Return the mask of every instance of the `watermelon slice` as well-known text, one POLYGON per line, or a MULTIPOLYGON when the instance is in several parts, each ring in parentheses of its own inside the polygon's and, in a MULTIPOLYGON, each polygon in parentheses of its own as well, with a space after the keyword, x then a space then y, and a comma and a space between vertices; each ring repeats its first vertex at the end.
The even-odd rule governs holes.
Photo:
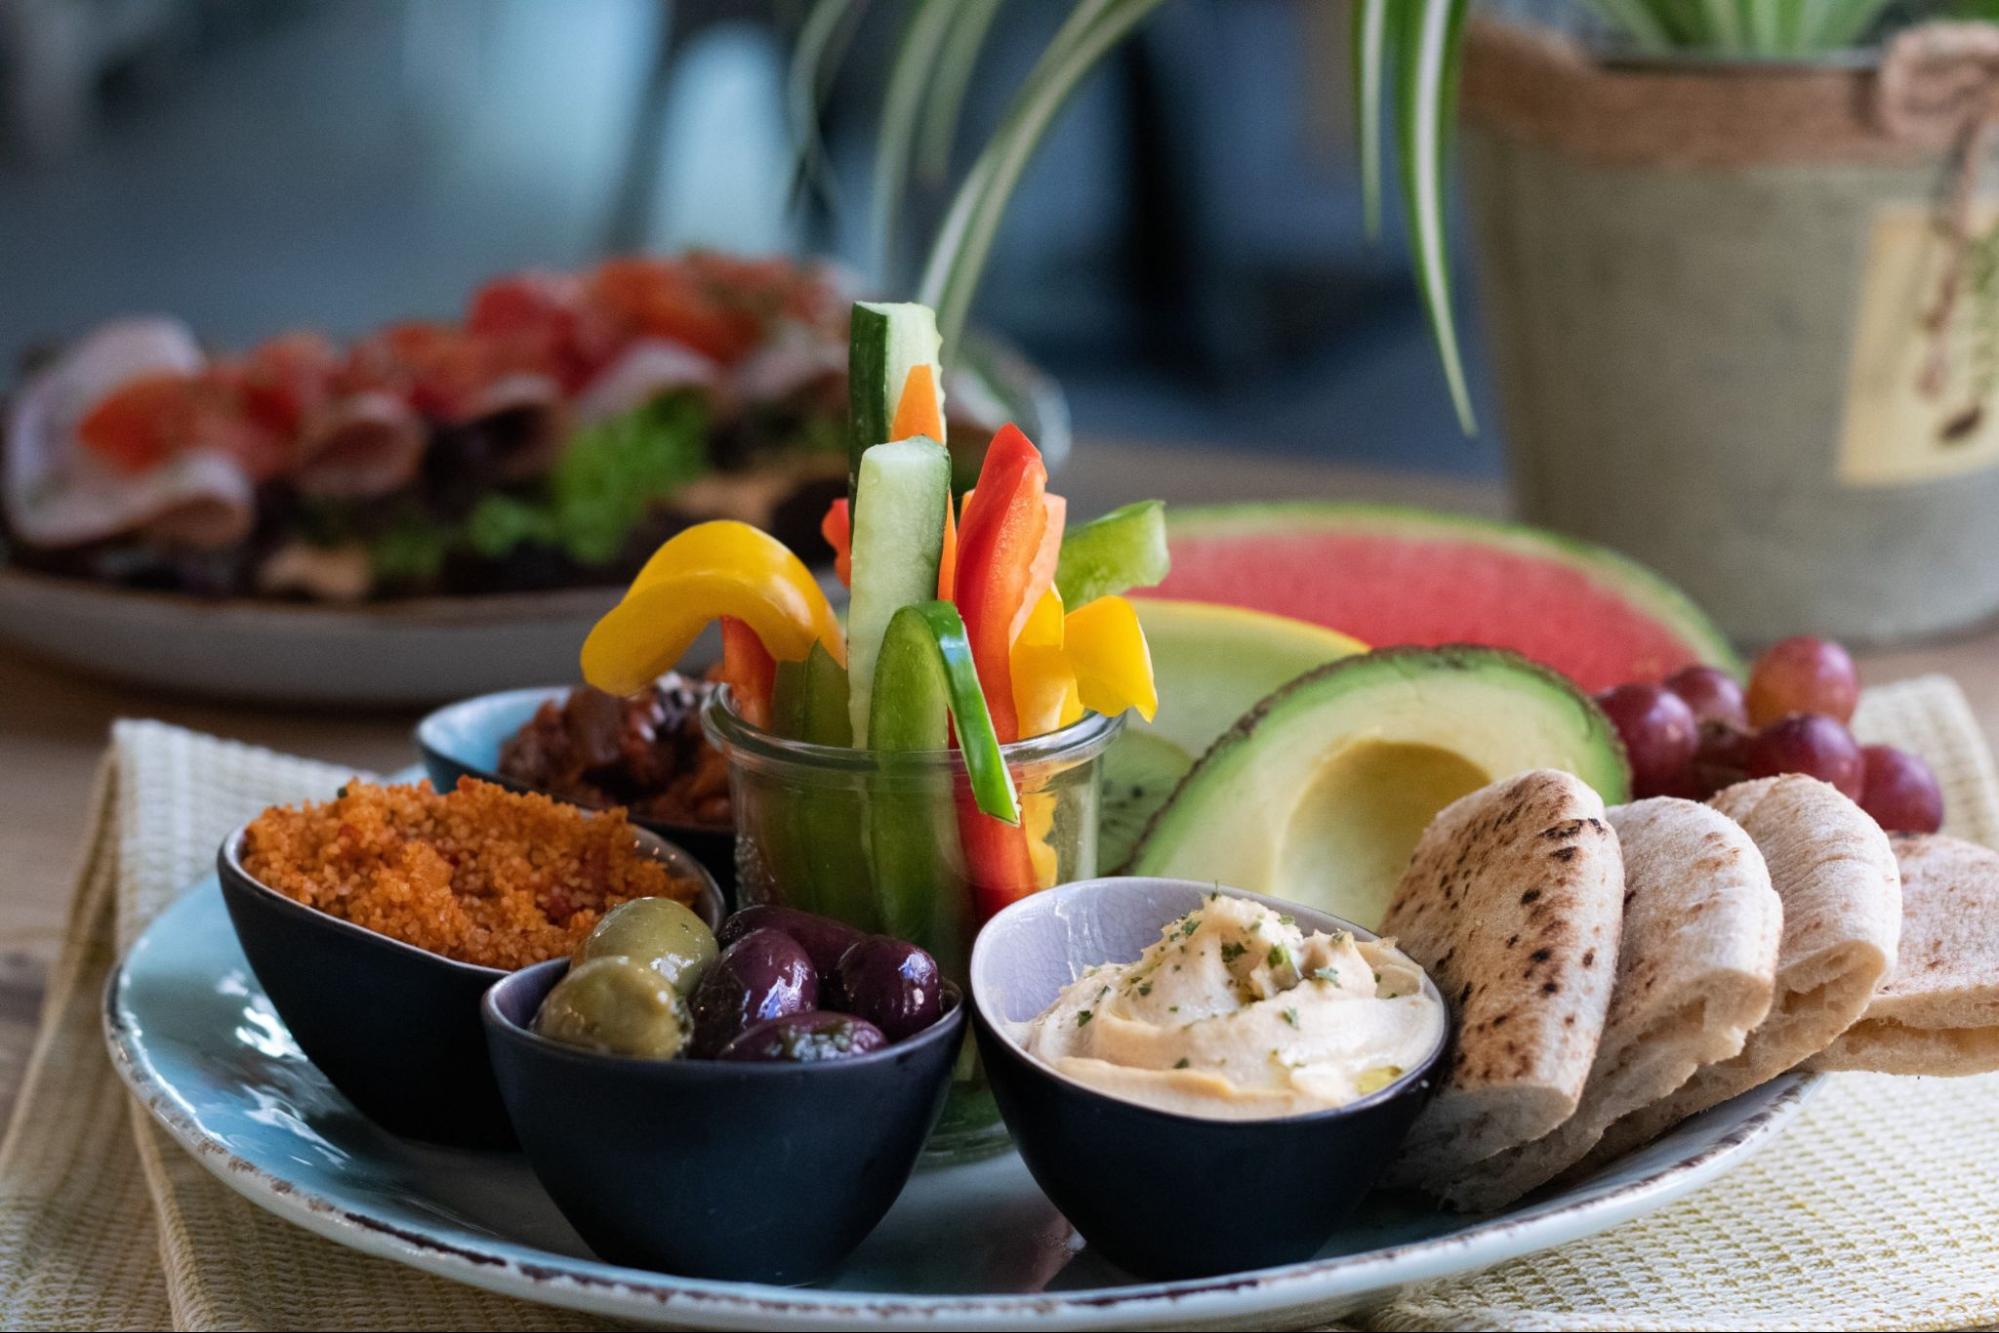
POLYGON ((1150 595, 1230 604, 1316 622, 1377 646, 1470 643, 1507 647, 1564 673, 1586 690, 1596 691, 1627 681, 1655 681, 1686 665, 1703 662, 1739 672, 1740 665, 1724 635, 1686 596, 1646 568, 1605 548, 1530 527, 1406 508, 1342 503, 1280 502, 1168 508, 1171 573, 1150 595))

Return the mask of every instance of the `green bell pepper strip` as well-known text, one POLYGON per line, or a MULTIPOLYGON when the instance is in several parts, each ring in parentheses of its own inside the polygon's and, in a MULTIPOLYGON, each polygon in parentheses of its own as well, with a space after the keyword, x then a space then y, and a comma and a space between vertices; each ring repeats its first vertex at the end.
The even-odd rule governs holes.
POLYGON ((1164 581, 1170 569, 1163 501, 1149 500, 1129 504, 1065 532, 1060 548, 1055 584, 1066 608, 1074 610, 1102 596, 1121 594, 1133 588, 1152 587, 1164 581))

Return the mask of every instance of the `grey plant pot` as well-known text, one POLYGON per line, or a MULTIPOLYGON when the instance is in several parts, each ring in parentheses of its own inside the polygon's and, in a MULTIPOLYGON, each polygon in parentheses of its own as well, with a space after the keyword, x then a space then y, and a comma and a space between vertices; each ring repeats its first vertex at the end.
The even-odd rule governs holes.
MULTIPOLYGON (((1965 627, 1999 611, 1999 554, 1987 544, 1999 521, 1999 444, 1947 440, 1944 424, 1962 413, 1964 390, 1942 395, 1927 418, 1878 416, 1866 401, 1899 394, 1922 333, 1918 319, 1862 319, 1863 306, 1880 300, 1881 228, 1928 218, 1945 178, 1945 155, 1894 144, 1859 118, 1802 142, 1645 146, 1643 134, 1612 133, 1592 143, 1588 123, 1550 98, 1492 88, 1494 25, 1479 25, 1469 56, 1462 158, 1515 501, 1525 519, 1621 548, 1678 582, 1735 637, 1751 644, 1806 630, 1860 642, 1900 640, 1965 627)), ((1727 114, 1708 125, 1742 123, 1751 138, 1764 88, 1779 119, 1816 97, 1832 118, 1866 103, 1874 73, 1849 61, 1752 74, 1711 66, 1591 68, 1579 96, 1643 117, 1654 105, 1700 106, 1698 79, 1716 83, 1727 114)), ((1930 294, 1903 293, 1911 310, 1930 294)))

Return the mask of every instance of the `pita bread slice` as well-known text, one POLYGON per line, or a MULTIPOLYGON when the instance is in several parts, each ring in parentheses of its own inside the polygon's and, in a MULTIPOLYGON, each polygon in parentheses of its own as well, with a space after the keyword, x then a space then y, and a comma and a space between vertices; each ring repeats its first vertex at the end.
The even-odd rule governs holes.
POLYGON ((1439 1193, 1477 1161, 1545 1134, 1574 1113, 1602 1031, 1616 968, 1623 876, 1620 854, 1599 796, 1569 773, 1539 769, 1479 789, 1443 809, 1425 830, 1389 908, 1381 931, 1428 970, 1453 1010, 1457 1028, 1448 1080, 1419 1116, 1392 1174, 1395 1180, 1439 1193))
POLYGON ((1890 839, 1902 876, 1902 932, 1896 965, 1872 999, 1863 1017, 1807 1065, 1817 1070, 1868 1070, 1894 1074, 1961 1075, 1999 1070, 1999 852, 1944 835, 1901 835, 1890 839))
POLYGON ((1575 1114, 1543 1137, 1479 1161, 1442 1192, 1447 1202, 1466 1211, 1498 1209, 1552 1179, 1584 1157, 1612 1122, 1675 1091, 1697 1068, 1733 1057, 1770 1009, 1783 913, 1761 854, 1745 830, 1711 807, 1664 796, 1610 809, 1608 819, 1618 837, 1624 870, 1623 913, 1615 982, 1601 1041, 1575 1114))
POLYGON ((1587 1170, 1650 1140, 1679 1121, 1759 1085, 1818 1054, 1862 1015, 1879 981, 1894 966, 1901 925, 1900 881, 1892 850, 1875 821, 1831 785, 1799 774, 1738 783, 1717 794, 1710 804, 1742 826, 1762 852, 1784 914, 1770 1014, 1733 1058, 1700 1069, 1672 1094, 1613 1123, 1581 1166, 1587 1170))

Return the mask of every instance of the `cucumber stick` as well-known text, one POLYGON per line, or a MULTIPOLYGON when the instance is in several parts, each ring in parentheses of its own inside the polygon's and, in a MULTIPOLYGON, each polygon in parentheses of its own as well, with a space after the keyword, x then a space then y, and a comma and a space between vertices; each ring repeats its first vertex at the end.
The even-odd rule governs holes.
POLYGON ((889 621, 902 607, 936 598, 950 480, 950 458, 943 445, 922 436, 878 445, 864 451, 853 511, 851 542, 851 592, 848 619, 849 710, 854 738, 867 738, 876 662, 889 621))
POLYGON ((1073 610, 1103 596, 1120 594, 1133 588, 1152 587, 1164 581, 1170 568, 1163 503, 1157 499, 1132 503, 1065 532, 1060 546, 1055 585, 1066 607, 1073 610))
POLYGON ((891 425, 911 368, 919 363, 932 366, 942 412, 941 341, 933 309, 920 304, 858 302, 852 310, 850 332, 849 395, 850 399, 849 472, 850 494, 858 500, 861 460, 866 450, 889 441, 891 425))

